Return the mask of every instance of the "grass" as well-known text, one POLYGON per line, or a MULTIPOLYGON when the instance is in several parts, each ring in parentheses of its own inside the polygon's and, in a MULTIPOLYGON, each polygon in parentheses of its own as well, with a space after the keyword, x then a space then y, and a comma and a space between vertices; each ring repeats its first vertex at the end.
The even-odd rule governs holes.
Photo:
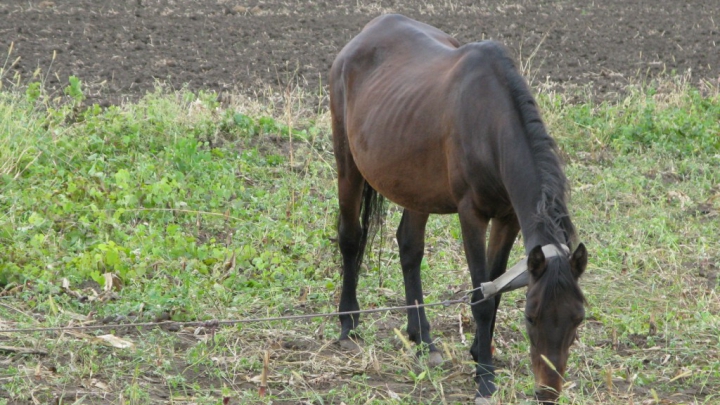
MULTIPOLYGON (((245 100, 221 107, 213 94, 158 91, 133 104, 105 109, 82 107, 82 83, 74 79, 60 101, 49 98, 38 85, 0 92, 0 277, 0 328, 109 322, 226 319, 335 311, 339 294, 339 254, 335 245, 335 176, 327 112, 303 105, 303 93, 288 90, 278 108, 245 100)), ((669 403, 713 404, 720 400, 719 305, 720 240, 717 233, 720 208, 720 98, 716 89, 695 89, 681 78, 634 89, 618 103, 567 104, 561 95, 541 92, 539 99, 549 129, 561 145, 573 191, 570 211, 592 257, 582 285, 590 303, 579 343, 573 347, 562 404, 669 403)), ((449 361, 443 369, 428 369, 394 332, 406 324, 401 313, 378 314, 362 317, 363 354, 342 353, 333 343, 339 332, 336 318, 315 318, 300 322, 277 322, 213 329, 191 327, 175 330, 120 328, 89 332, 0 334, 5 367, 0 373, 0 403, 216 403, 337 404, 468 403, 474 389, 467 341, 472 341, 469 309, 452 307, 430 311, 431 323, 449 361), (258 389, 265 351, 269 351, 268 395, 261 397, 258 389), (133 346, 120 349, 98 335, 112 335, 133 346)), ((495 344, 501 403, 529 402, 533 382, 522 319, 523 293, 517 290, 503 299, 495 344)), ((428 303, 443 300, 469 287, 457 218, 433 215, 429 221, 426 259, 422 267, 428 303)), ((385 228, 366 263, 359 289, 362 308, 402 304, 402 278, 393 237, 401 211, 391 206, 385 228)), ((512 260, 521 258, 519 243, 512 260)))

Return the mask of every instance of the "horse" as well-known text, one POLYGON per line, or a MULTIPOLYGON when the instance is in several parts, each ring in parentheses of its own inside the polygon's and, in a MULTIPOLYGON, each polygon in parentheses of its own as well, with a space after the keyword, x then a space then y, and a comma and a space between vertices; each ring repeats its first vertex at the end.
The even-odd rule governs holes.
MULTIPOLYGON (((527 285, 525 319, 537 399, 548 404, 558 399, 571 345, 584 318, 585 299, 577 281, 587 266, 587 251, 583 243, 568 251, 578 240, 567 207, 569 189, 556 142, 548 135, 536 102, 505 48, 494 40, 463 44, 437 28, 400 15, 387 14, 373 19, 339 52, 330 69, 329 92, 334 154, 336 162, 339 209, 337 230, 343 277, 339 312, 358 311, 357 290, 358 276, 368 238, 382 218, 384 201, 389 200, 404 208, 396 234, 408 305, 424 304, 420 268, 424 252, 425 227, 430 214, 459 214, 464 250, 474 288, 505 273, 513 244, 521 231, 527 260, 527 285), (556 247, 562 254, 545 257, 542 246, 556 247)), ((475 336, 470 352, 476 364, 476 404, 489 404, 496 389, 491 346, 500 296, 480 302, 483 294, 477 289, 472 295, 475 336)), ((409 339, 429 348, 428 362, 433 366, 441 363, 443 358, 432 339, 424 307, 407 309, 409 339)), ((340 343, 353 344, 351 337, 359 322, 359 313, 340 314, 340 343)))

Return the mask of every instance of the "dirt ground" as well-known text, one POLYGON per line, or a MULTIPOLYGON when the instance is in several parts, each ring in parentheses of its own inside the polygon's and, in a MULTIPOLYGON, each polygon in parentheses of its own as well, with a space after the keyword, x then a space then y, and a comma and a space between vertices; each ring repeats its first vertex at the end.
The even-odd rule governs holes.
POLYGON ((0 62, 14 43, 6 68, 19 56, 20 60, 3 75, 6 86, 17 72, 25 82, 39 69, 49 88, 56 90, 65 86, 71 74, 84 80, 89 101, 102 105, 135 99, 153 89, 156 80, 166 81, 174 87, 267 95, 267 89, 283 89, 288 83, 301 86, 307 95, 322 99, 322 89, 335 54, 371 19, 382 13, 399 12, 441 28, 464 42, 493 38, 508 45, 531 83, 546 83, 552 86, 586 86, 595 97, 611 98, 629 82, 643 81, 663 73, 691 73, 692 82, 720 80, 720 8, 716 0, 591 1, 479 0, 301 0, 111 0, 100 2, 92 0, 2 0, 0 8, 0 62))

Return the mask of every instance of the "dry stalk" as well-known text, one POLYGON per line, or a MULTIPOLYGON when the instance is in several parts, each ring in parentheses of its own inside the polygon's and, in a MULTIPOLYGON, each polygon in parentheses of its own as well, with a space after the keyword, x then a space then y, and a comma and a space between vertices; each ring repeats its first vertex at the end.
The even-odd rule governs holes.
POLYGON ((537 73, 531 74, 530 70, 531 68, 530 66, 533 60, 536 56, 538 51, 542 45, 545 41, 550 32, 554 27, 551 27, 542 37, 540 41, 533 50, 525 62, 523 64, 522 51, 522 42, 520 46, 519 59, 520 70, 523 76, 527 79, 529 84, 531 85, 534 83, 537 73))
POLYGON ((259 389, 259 395, 261 398, 265 396, 267 392, 267 379, 269 371, 269 351, 265 350, 264 354, 263 363, 263 368, 261 376, 261 381, 259 389))

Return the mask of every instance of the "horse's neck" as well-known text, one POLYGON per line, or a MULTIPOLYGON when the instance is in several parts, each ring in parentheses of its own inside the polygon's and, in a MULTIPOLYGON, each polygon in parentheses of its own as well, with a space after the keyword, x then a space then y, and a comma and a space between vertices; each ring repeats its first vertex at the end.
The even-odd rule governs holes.
MULTIPOLYGON (((543 196, 543 187, 541 177, 536 171, 526 168, 522 175, 516 175, 511 179, 506 179, 506 188, 520 225, 526 252, 538 245, 543 245, 559 243, 566 243, 566 231, 563 227, 563 222, 558 219, 559 225, 555 226, 552 218, 568 210, 563 206, 559 212, 554 208, 552 204, 564 204, 564 196, 543 196), (546 202, 545 212, 538 210, 544 198, 546 202)), ((514 164, 523 164, 517 162, 514 164)))

